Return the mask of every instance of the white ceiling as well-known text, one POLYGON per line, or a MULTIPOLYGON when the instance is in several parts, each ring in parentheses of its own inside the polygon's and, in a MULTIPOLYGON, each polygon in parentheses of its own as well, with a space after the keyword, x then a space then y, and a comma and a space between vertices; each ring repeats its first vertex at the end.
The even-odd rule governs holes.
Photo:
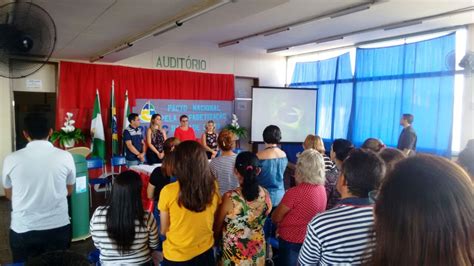
MULTIPOLYGON (((88 59, 158 25, 172 21, 192 11, 210 6, 220 0, 108 0, 31 0, 49 12, 57 25, 58 41, 53 57, 71 59, 88 59)), ((260 32, 347 7, 367 2, 360 0, 237 0, 187 22, 182 26, 158 36, 145 39, 124 51, 111 54, 102 60, 107 61, 116 61, 148 51, 170 43, 203 44, 216 47, 219 43, 255 33, 260 32)), ((474 5, 474 0, 390 0, 376 3, 368 10, 332 19, 321 20, 304 24, 287 31, 266 37, 260 36, 243 41, 239 44, 219 49, 257 50, 263 52, 267 49, 315 40, 330 36, 349 33, 355 31, 436 14, 474 5)), ((474 23, 474 12, 428 21, 420 25, 389 31, 382 30, 350 36, 341 40, 320 44, 311 44, 293 48, 276 54, 284 56, 339 46, 350 45, 359 42, 444 27, 474 23)), ((0 4, 12 1, 0 0, 0 4)))

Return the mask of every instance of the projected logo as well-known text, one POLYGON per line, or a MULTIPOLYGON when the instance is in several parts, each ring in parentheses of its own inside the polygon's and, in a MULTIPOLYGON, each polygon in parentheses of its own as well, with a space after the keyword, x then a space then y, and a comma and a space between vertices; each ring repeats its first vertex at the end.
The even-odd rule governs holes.
POLYGON ((304 115, 304 110, 301 108, 294 106, 291 105, 285 102, 281 102, 276 114, 276 115, 280 121, 281 124, 285 125, 290 128, 297 129, 300 127, 300 123, 304 115))
POLYGON ((139 116, 141 121, 144 122, 149 123, 153 114, 156 114, 155 106, 149 101, 147 101, 143 106, 142 108, 139 116))

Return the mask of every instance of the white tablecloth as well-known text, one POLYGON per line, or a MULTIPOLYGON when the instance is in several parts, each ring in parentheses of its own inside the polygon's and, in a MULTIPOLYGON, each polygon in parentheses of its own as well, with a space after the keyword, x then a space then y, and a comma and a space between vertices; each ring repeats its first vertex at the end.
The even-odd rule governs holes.
POLYGON ((160 167, 161 167, 161 163, 157 164, 151 165, 148 165, 144 164, 131 166, 130 169, 149 175, 151 175, 151 174, 155 168, 160 167))

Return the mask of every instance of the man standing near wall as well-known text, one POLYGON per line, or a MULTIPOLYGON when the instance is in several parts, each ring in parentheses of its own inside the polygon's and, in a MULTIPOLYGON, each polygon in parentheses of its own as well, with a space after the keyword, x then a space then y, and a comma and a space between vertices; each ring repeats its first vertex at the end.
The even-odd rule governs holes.
POLYGON ((133 165, 137 165, 142 163, 145 161, 146 147, 143 139, 143 135, 142 131, 140 127, 140 120, 139 115, 135 113, 131 113, 128 117, 129 125, 123 132, 123 139, 125 143, 125 156, 127 163, 128 168, 133 165))
POLYGON ((47 118, 38 114, 30 114, 25 119, 25 129, 23 133, 28 142, 26 147, 6 157, 3 164, 2 179, 5 189, 5 196, 12 201, 11 223, 9 237, 14 262, 24 262, 30 257, 37 256, 48 251, 69 249, 71 237, 71 230, 68 212, 67 195, 72 193, 76 175, 75 165, 72 154, 54 147, 48 140, 52 132, 47 118))
POLYGON ((403 151, 405 154, 410 155, 414 155, 416 151, 417 137, 416 133, 412 126, 412 124, 414 120, 414 116, 411 114, 403 114, 400 120, 400 125, 404 128, 401 133, 399 137, 397 148, 403 151))

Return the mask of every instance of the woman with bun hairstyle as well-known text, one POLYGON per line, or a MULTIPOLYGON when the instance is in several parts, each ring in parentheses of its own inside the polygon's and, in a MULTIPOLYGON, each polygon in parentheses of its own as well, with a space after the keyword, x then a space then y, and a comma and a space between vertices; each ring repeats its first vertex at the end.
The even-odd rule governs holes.
POLYGON ((272 206, 269 194, 264 188, 258 185, 257 177, 260 172, 259 161, 255 154, 248 152, 242 152, 237 156, 235 164, 235 174, 241 186, 224 194, 222 203, 219 208, 214 225, 214 229, 216 242, 220 243, 222 250, 222 255, 219 261, 219 265, 265 265, 266 246, 263 228, 266 219, 272 208, 272 206))

